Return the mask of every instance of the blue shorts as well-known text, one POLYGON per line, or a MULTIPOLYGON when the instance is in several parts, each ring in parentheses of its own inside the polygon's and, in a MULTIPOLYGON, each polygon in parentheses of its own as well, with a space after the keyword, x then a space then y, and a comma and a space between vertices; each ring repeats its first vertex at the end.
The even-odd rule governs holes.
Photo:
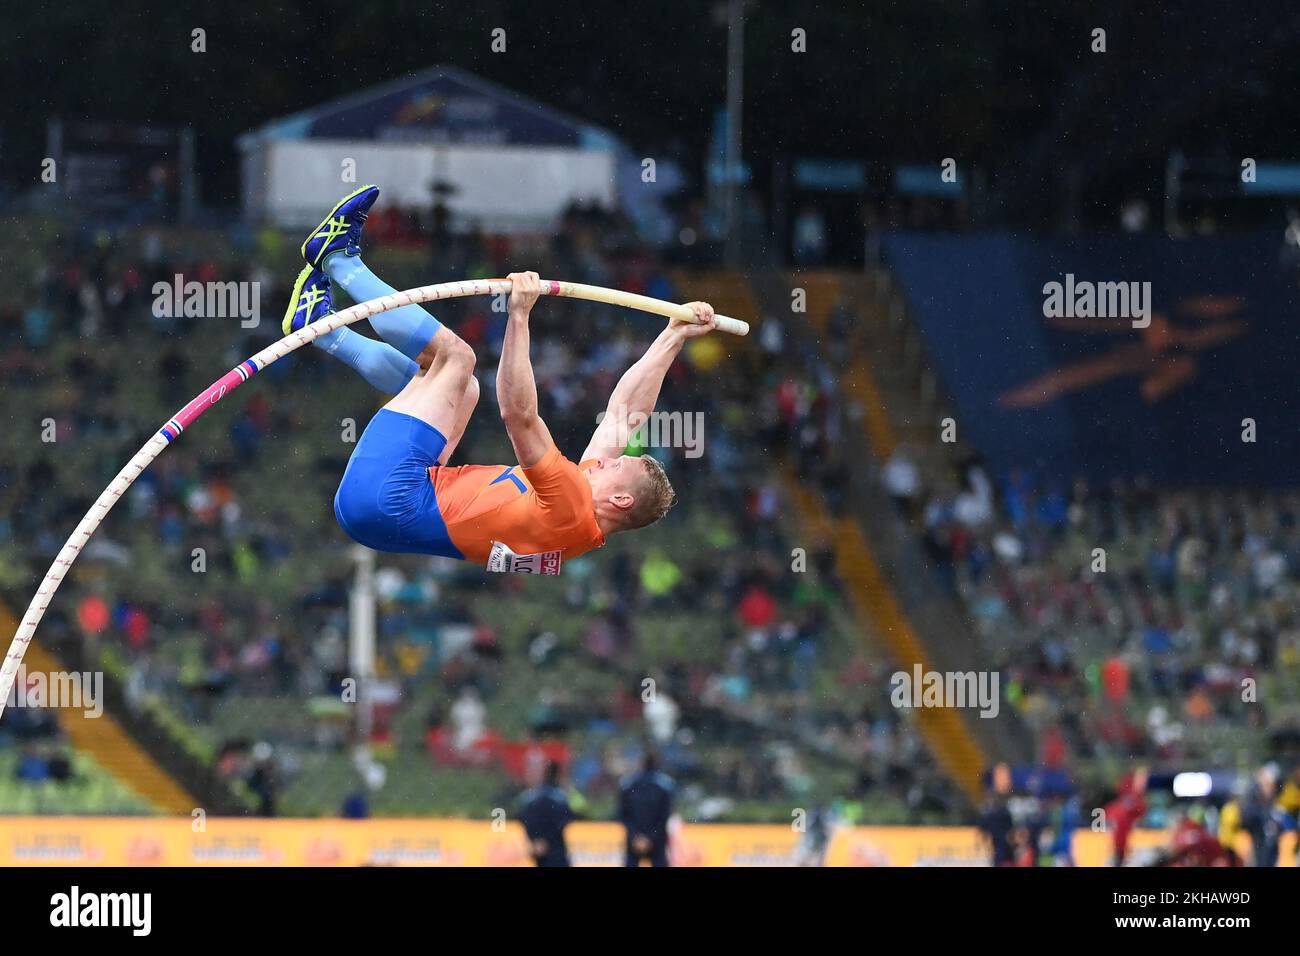
POLYGON ((439 509, 428 469, 438 463, 448 439, 429 424, 407 414, 381 409, 371 420, 351 456, 333 503, 337 522, 352 539, 374 550, 397 553, 419 553, 463 559, 463 555, 452 542, 439 509))

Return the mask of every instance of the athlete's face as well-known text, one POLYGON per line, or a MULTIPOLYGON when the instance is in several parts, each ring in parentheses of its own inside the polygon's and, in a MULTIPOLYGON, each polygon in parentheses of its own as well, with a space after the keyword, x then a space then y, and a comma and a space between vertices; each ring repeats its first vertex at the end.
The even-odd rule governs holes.
POLYGON ((599 458, 586 472, 592 487, 593 499, 598 505, 602 502, 611 502, 623 508, 629 507, 635 497, 635 493, 640 481, 645 473, 645 463, 638 457, 624 455, 616 457, 599 458))

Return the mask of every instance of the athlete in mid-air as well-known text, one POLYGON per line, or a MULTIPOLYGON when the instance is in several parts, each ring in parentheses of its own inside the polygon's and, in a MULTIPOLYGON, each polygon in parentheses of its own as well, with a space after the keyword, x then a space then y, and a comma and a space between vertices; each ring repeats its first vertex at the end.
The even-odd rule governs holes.
MULTIPOLYGON (((558 574, 560 563, 602 546, 610 534, 647 526, 665 515, 675 496, 663 468, 653 457, 622 454, 631 423, 644 421, 655 406, 665 374, 687 339, 715 329, 714 309, 702 302, 689 303, 699 324, 671 321, 642 357, 625 372, 609 399, 607 410, 577 464, 561 454, 540 416, 529 350, 529 315, 542 290, 536 272, 511 273, 508 321, 495 383, 500 412, 518 464, 447 466, 479 398, 474 349, 418 305, 405 306, 369 318, 383 342, 372 340, 344 326, 313 343, 348 364, 379 390, 394 396, 371 420, 351 456, 334 501, 337 523, 358 543, 386 552, 433 554, 476 562, 496 569, 558 574)), ((396 291, 376 277, 361 260, 361 229, 380 190, 368 185, 341 200, 301 247, 307 265, 298 276, 282 326, 286 335, 331 314, 332 281, 361 303, 396 291)))

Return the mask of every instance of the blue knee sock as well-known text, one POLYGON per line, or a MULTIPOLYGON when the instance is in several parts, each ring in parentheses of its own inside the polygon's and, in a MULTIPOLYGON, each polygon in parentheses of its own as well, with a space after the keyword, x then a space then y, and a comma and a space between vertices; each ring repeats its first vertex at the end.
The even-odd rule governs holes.
POLYGON ((339 359, 361 374, 370 385, 385 393, 395 395, 419 372, 419 366, 411 359, 403 355, 388 344, 370 339, 346 327, 342 327, 315 340, 312 344, 339 359))
MULTIPOLYGON (((376 332, 387 342, 411 359, 415 359, 441 327, 441 323, 418 305, 410 305, 388 311, 371 317, 369 321, 376 332)), ((359 257, 335 253, 326 259, 324 266, 332 281, 343 287, 354 301, 359 303, 391 294, 397 291, 374 275, 359 257)))

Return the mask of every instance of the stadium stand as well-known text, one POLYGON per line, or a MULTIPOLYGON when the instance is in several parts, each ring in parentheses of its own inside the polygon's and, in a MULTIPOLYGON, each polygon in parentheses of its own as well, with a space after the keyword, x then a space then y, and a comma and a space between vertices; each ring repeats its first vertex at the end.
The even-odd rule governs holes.
MULTIPOLYGON (((216 798, 249 813, 334 814, 358 794, 374 815, 487 814, 518 790, 544 756, 560 755, 593 814, 608 814, 620 778, 652 743, 681 784, 693 819, 789 821, 792 807, 838 801, 844 817, 891 823, 958 820, 963 802, 928 754, 917 724, 889 704, 883 648, 859 639, 830 552, 813 548, 800 575, 782 573, 805 540, 768 446, 807 431, 817 409, 791 397, 790 357, 771 341, 762 347, 707 340, 696 344, 666 385, 663 407, 704 411, 708 454, 695 461, 681 448, 662 450, 682 502, 635 552, 617 545, 568 567, 559 589, 551 582, 485 579, 479 570, 386 555, 380 565, 380 698, 369 743, 383 768, 383 786, 367 789, 351 755, 357 741, 338 690, 345 671, 350 550, 335 526, 329 504, 348 452, 349 419, 358 433, 380 398, 317 352, 292 356, 184 439, 114 512, 50 613, 41 641, 104 669, 143 744, 209 807, 216 798), (647 677, 656 683, 653 703, 642 699, 647 677)), ((23 285, 25 306, 3 307, 4 374, 13 385, 15 422, 54 417, 57 441, 25 444, 3 471, 0 556, 5 594, 14 606, 92 495, 143 437, 207 380, 277 334, 278 305, 293 273, 290 244, 277 233, 236 236, 158 229, 120 247, 111 235, 30 220, 4 282, 23 285), (151 313, 153 283, 219 274, 261 282, 261 325, 245 330, 238 319, 160 320, 151 313)), ((534 248, 512 248, 499 238, 474 236, 430 262, 427 247, 395 245, 375 251, 375 265, 400 288, 429 281, 431 275, 490 276, 522 256, 544 272, 676 299, 673 281, 610 219, 575 211, 558 236, 534 248)), ((554 303, 567 311, 570 335, 548 341, 539 322, 535 358, 544 416, 564 449, 584 443, 604 396, 651 324, 582 303, 554 303)), ((439 310, 480 352, 480 370, 491 375, 503 322, 484 302, 463 301, 439 310)), ((486 461, 509 453, 487 401, 466 437, 466 457, 486 461)), ((122 771, 128 786, 152 793, 140 775, 122 771)), ((716 293, 748 302, 743 284, 716 293)))

